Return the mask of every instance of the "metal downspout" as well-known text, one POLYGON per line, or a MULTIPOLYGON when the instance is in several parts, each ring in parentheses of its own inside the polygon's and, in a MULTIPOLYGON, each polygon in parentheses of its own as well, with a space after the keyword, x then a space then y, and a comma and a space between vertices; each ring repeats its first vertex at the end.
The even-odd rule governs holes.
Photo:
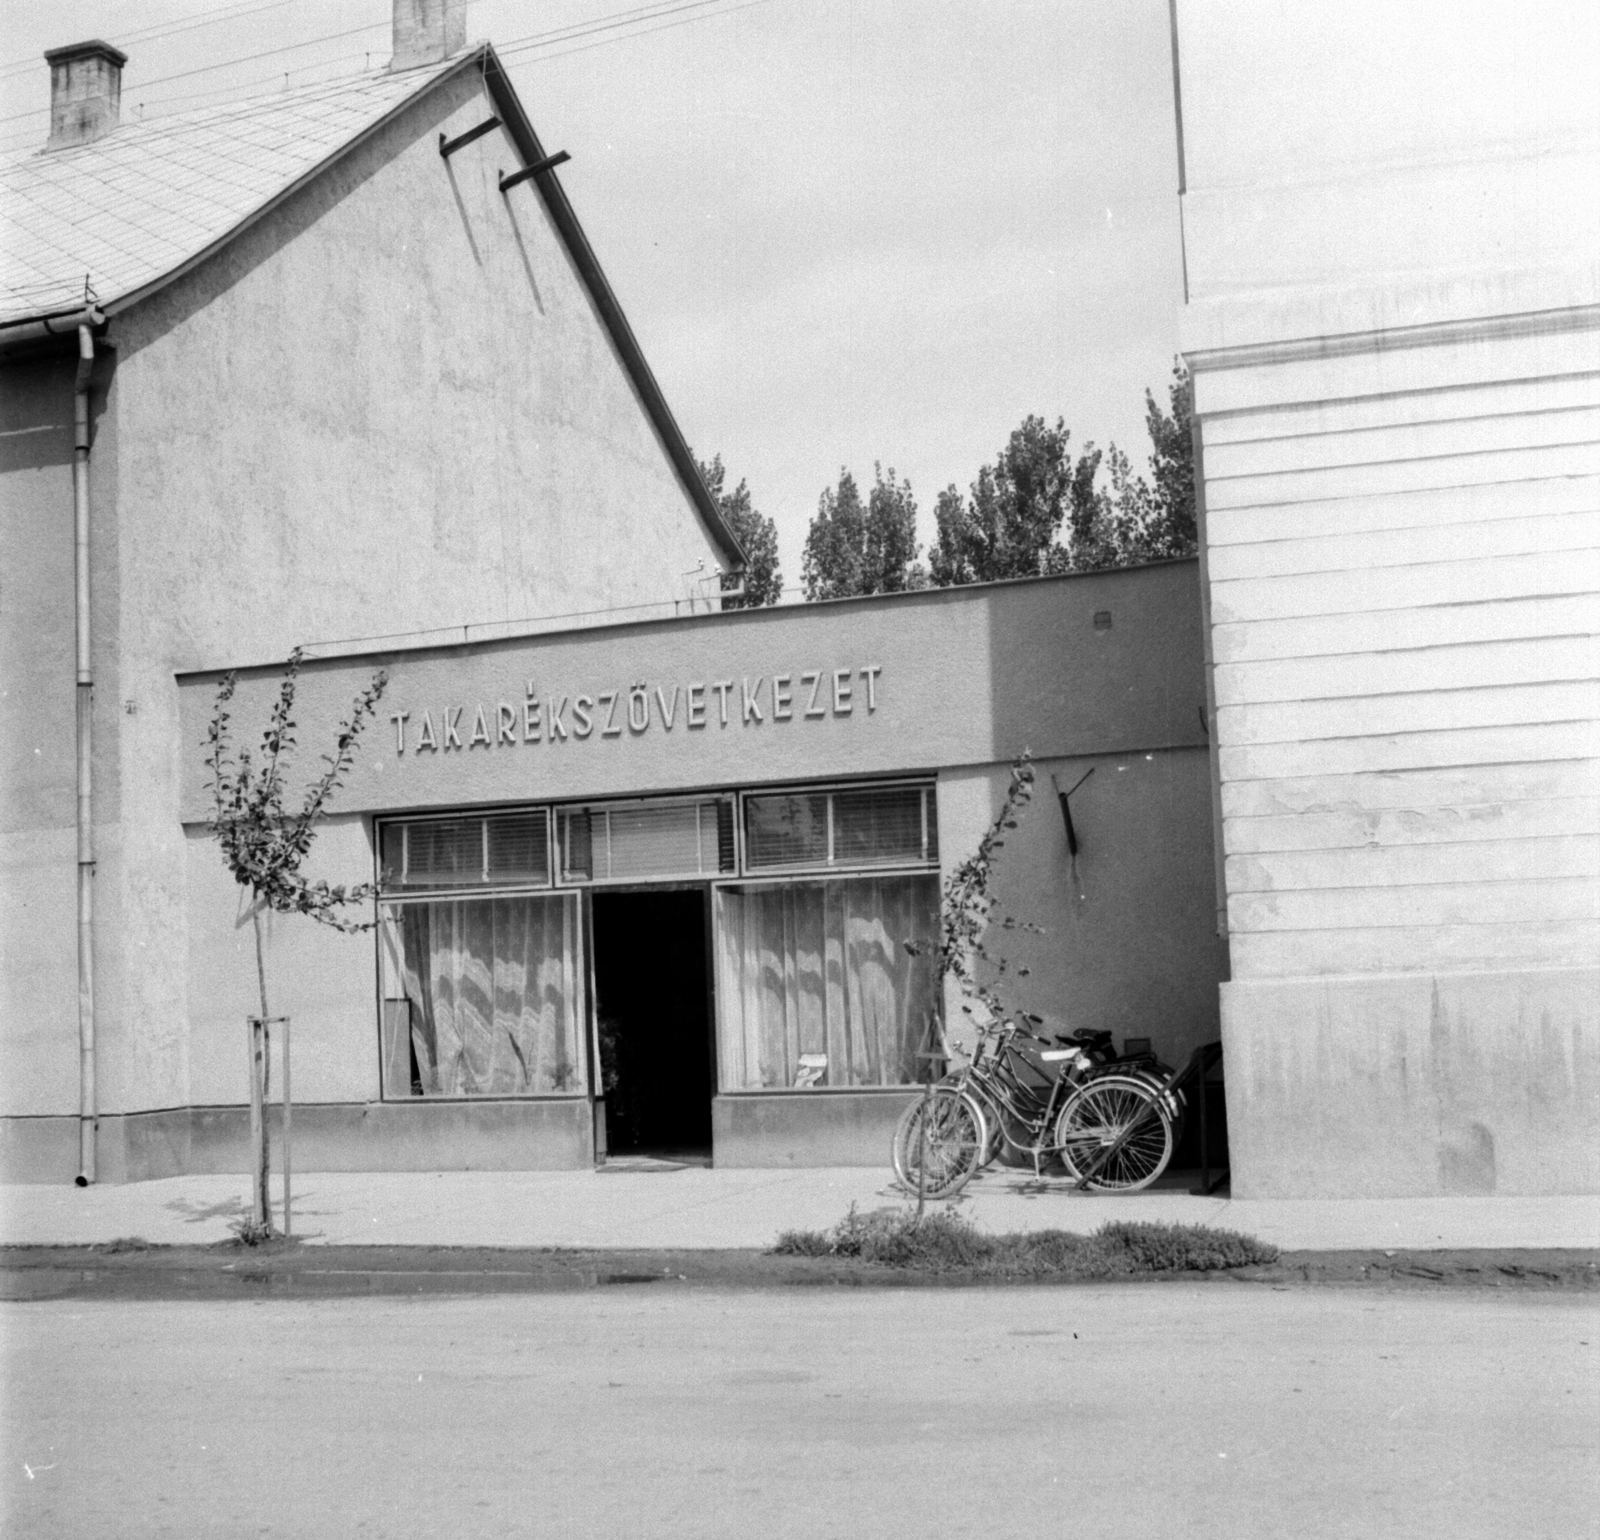
POLYGON ((93 968, 93 888, 94 866, 92 810, 92 671, 90 591, 90 502, 89 498, 90 444, 90 382, 95 360, 94 338, 88 324, 78 325, 78 363, 75 385, 75 444, 73 470, 75 513, 76 626, 77 844, 78 1003, 80 1046, 80 1171, 76 1179, 77 1186, 88 1186, 96 1178, 96 1061, 93 968))

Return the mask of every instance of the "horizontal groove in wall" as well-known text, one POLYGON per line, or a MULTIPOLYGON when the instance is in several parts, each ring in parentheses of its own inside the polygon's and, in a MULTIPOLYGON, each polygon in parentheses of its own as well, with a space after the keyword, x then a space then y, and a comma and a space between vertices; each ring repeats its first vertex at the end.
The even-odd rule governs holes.
POLYGON ((1230 852, 1226 860, 1229 895, 1350 890, 1384 890, 1396 887, 1580 879, 1600 878, 1600 838, 1562 833, 1481 841, 1274 852, 1230 852))
POLYGON ((1228 906, 1229 933, 1327 929, 1361 929, 1445 925, 1596 921, 1600 916, 1600 892, 1591 878, 1544 878, 1490 883, 1449 883, 1230 895, 1228 906))
POLYGON ((1600 797, 1574 797, 1431 804, 1418 800, 1403 808, 1348 808, 1341 811, 1286 814, 1236 814, 1223 816, 1224 848, 1230 856, 1277 855, 1313 851, 1361 851, 1519 841, 1531 839, 1600 835, 1600 797))
POLYGON ((1579 371, 1550 377, 1526 377, 1337 399, 1325 402, 1269 405, 1210 413, 1203 418, 1205 444, 1257 442, 1383 426, 1504 415, 1511 413, 1600 405, 1600 372, 1579 371))
POLYGON ((1527 554, 1419 563, 1375 570, 1233 579, 1209 584, 1214 625, 1325 615, 1362 614, 1392 609, 1411 609, 1451 603, 1512 602, 1527 598, 1590 595, 1600 592, 1600 546, 1553 555, 1527 554))
POLYGON ((1556 328, 1540 335, 1500 335, 1421 348, 1387 349, 1374 334, 1363 349, 1334 359, 1326 356, 1283 361, 1263 362, 1195 375, 1196 409, 1204 421, 1219 413, 1299 407, 1500 384, 1536 377, 1559 377, 1595 371, 1596 337, 1588 316, 1569 312, 1549 317, 1556 328))
POLYGON ((1425 972, 1530 967, 1592 967, 1600 949, 1600 921, 1532 921, 1523 923, 1471 925, 1373 927, 1325 932, 1318 928, 1302 931, 1242 932, 1229 936, 1235 978, 1380 972, 1425 972))
POLYGON ((1548 410, 1373 426, 1271 439, 1225 443, 1204 442, 1207 483, 1249 476, 1395 463, 1462 455, 1600 442, 1600 405, 1588 404, 1548 410))
POLYGON ((1232 707, 1453 690, 1576 681, 1600 677, 1600 635, 1583 634, 1466 642, 1380 652, 1348 652, 1306 659, 1299 658, 1216 664, 1214 675, 1217 706, 1232 707))
POLYGON ((1212 631, 1213 654, 1219 667, 1292 662, 1297 660, 1388 655, 1505 641, 1535 641, 1594 636, 1596 595, 1585 593, 1437 605, 1415 605, 1399 609, 1216 624, 1212 631))
POLYGON ((1487 799, 1506 805, 1562 798, 1587 798, 1600 807, 1600 757, 1580 756, 1531 760, 1520 758, 1438 767, 1408 766, 1376 773, 1362 770, 1223 783, 1222 799, 1224 819, 1298 817, 1308 814, 1398 814, 1417 808, 1475 807, 1487 799))
POLYGON ((1338 497, 1214 510, 1207 508, 1207 546, 1211 552, 1220 547, 1338 537, 1412 529, 1447 527, 1458 523, 1591 511, 1600 507, 1600 474, 1585 473, 1475 483, 1464 486, 1426 487, 1352 497, 1338 497))
POLYGON ((1585 440, 1570 443, 1417 457, 1401 457, 1376 463, 1272 472, 1225 478, 1206 473, 1206 508, 1223 510, 1400 493, 1411 490, 1477 486, 1503 482, 1600 473, 1600 443, 1585 440))
POLYGON ((1307 537, 1295 540, 1233 544, 1208 551, 1208 572, 1212 583, 1261 577, 1292 576, 1321 572, 1368 571, 1376 568, 1594 548, 1600 545, 1600 523, 1593 508, 1565 512, 1513 515, 1418 528, 1307 537))
POLYGON ((1499 727, 1600 719, 1600 689, 1592 677, 1503 685, 1470 685, 1379 693, 1364 693, 1225 705, 1217 710, 1218 740, 1223 748, 1329 739, 1391 737, 1397 734, 1499 727))
POLYGON ((1219 748, 1223 782, 1271 780, 1362 772, 1379 774, 1420 768, 1451 769, 1500 763, 1594 758, 1599 745, 1595 720, 1586 717, 1580 721, 1465 729, 1449 729, 1384 736, 1219 748))

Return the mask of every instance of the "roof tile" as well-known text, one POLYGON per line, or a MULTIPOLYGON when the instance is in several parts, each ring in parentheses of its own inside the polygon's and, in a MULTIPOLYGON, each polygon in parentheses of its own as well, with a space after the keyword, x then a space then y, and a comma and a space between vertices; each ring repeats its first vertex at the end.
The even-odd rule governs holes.
POLYGON ((106 306, 156 281, 221 239, 268 202, 462 60, 458 57, 434 68, 394 74, 378 72, 128 124, 89 144, 22 157, 0 168, 0 326, 71 309, 89 299, 106 306))

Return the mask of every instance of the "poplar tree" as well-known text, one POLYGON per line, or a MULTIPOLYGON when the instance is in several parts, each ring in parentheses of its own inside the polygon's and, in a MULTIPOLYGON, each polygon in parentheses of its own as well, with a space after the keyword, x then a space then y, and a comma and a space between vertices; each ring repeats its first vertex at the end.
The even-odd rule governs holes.
POLYGON ((935 510, 937 537, 929 552, 930 575, 934 584, 944 586, 1041 575, 1066 569, 1066 558, 1055 542, 1066 512, 1073 470, 1068 453, 1070 434, 1060 419, 1052 428, 1042 417, 1030 415, 1012 433, 993 464, 982 466, 965 501, 953 485, 940 494, 935 510))
POLYGON ((1089 441, 1074 459, 1068 452, 1070 435, 1059 418, 1054 427, 1030 414, 1012 434, 992 465, 982 466, 965 499, 954 485, 940 493, 935 506, 936 539, 928 554, 932 582, 946 586, 1073 571, 1089 571, 1192 555, 1198 550, 1192 440, 1192 381, 1179 360, 1169 383, 1167 412, 1146 391, 1146 427, 1152 444, 1147 478, 1134 472, 1128 456, 1113 442, 1104 451, 1089 441))
POLYGON ((803 580, 808 601, 901 591, 927 586, 927 571, 917 562, 916 503, 909 481, 899 479, 891 466, 886 475, 880 463, 874 463, 874 482, 864 505, 852 473, 842 467, 837 487, 824 490, 808 532, 804 553, 803 580))
POLYGON ((1180 361, 1168 386, 1170 413, 1162 410, 1151 392, 1146 391, 1146 425, 1152 447, 1148 465, 1150 481, 1134 473, 1127 456, 1112 443, 1104 453, 1088 443, 1073 469, 1070 497, 1068 561, 1071 570, 1093 570, 1194 555, 1198 548, 1192 442, 1192 381, 1180 361), (1107 472, 1108 486, 1098 484, 1102 462, 1107 472))
POLYGON ((847 469, 841 468, 837 487, 823 490, 817 512, 810 523, 803 553, 802 577, 806 599, 812 601, 853 596, 861 592, 865 514, 854 478, 847 469))
POLYGON ((764 516, 754 507, 747 483, 742 477, 734 490, 726 490, 727 473, 719 452, 709 463, 696 460, 699 471, 719 509, 746 553, 746 564, 741 578, 730 574, 724 576, 724 609, 776 605, 782 593, 782 576, 779 566, 777 535, 774 520, 764 516), (742 586, 742 592, 725 592, 742 586))

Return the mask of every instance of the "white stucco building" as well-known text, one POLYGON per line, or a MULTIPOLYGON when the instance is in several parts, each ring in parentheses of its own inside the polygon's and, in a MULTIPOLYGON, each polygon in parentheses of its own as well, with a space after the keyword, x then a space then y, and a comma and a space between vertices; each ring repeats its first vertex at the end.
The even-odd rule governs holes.
POLYGON ((1600 782, 1596 781, 1600 476, 1600 14, 1587 4, 1209 4, 1175 0, 1187 301, 1184 332, 1202 452, 1206 597, 1231 977, 1222 990, 1236 1193, 1247 1196, 1592 1193, 1600 1186, 1600 782))
POLYGON ((177 670, 283 658, 296 643, 475 624, 483 634, 522 618, 642 606, 704 610, 741 557, 493 48, 464 46, 461 6, 399 2, 393 63, 362 76, 143 122, 119 122, 121 52, 98 42, 53 51, 51 140, 3 168, 0 287, 0 567, 0 1144, 16 1150, 20 1170, 58 1169, 66 1124, 81 1120, 87 1164, 97 1117, 191 1103, 191 1006, 177 670))

